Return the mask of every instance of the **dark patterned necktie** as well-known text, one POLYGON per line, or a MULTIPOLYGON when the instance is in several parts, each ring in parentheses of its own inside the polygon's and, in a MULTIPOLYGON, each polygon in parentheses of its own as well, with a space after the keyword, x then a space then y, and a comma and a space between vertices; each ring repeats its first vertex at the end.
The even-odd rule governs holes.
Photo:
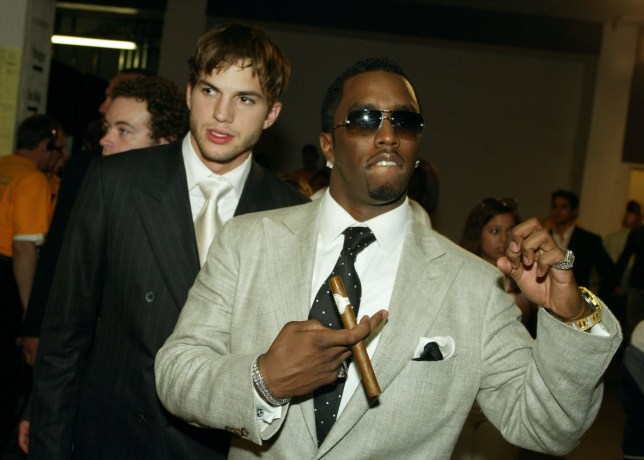
MULTIPOLYGON (((375 241, 375 235, 366 227, 349 227, 343 233, 345 238, 343 248, 333 270, 318 291, 309 314, 309 319, 316 319, 326 326, 336 329, 342 328, 342 323, 327 282, 328 278, 337 275, 341 276, 351 303, 357 316, 361 298, 361 284, 354 265, 357 255, 365 248, 375 241)), ((334 383, 317 389, 314 393, 314 401, 318 446, 322 443, 336 419, 346 378, 340 378, 334 383)))

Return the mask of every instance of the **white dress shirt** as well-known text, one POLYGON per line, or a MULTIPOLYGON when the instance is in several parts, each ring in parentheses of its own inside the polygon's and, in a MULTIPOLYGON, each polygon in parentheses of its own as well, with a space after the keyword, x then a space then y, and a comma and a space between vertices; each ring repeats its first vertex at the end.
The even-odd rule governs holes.
POLYGON ((571 237, 576 225, 572 225, 567 228, 561 237, 554 227, 551 233, 555 242, 562 248, 567 248, 569 244, 571 237))
MULTIPOLYGON (((191 135, 189 132, 184 138, 182 144, 182 152, 186 173, 188 189, 193 221, 194 221, 205 203, 205 197, 198 186, 200 181, 209 176, 219 176, 206 167, 193 148, 191 141, 191 135)), ((251 167, 252 155, 250 155, 241 165, 222 176, 232 185, 231 191, 221 198, 218 203, 218 212, 222 223, 225 223, 233 217, 238 204, 247 178, 251 167)))
MULTIPOLYGON (((410 220, 410 207, 407 199, 397 208, 365 222, 359 223, 335 201, 327 190, 322 198, 319 230, 313 274, 311 282, 311 296, 309 304, 311 306, 321 285, 325 283, 335 265, 342 249, 344 241, 343 231, 349 226, 367 226, 375 235, 376 241, 359 253, 354 264, 362 285, 362 293, 361 302, 357 316, 358 321, 365 315, 371 316, 380 310, 388 310, 393 290, 407 226, 410 220)), ((255 391, 255 397, 260 429, 265 428, 276 418, 280 418, 285 406, 277 407, 270 406, 255 391)), ((361 378, 356 365, 352 362, 349 368, 338 413, 338 417, 360 384, 361 378)), ((366 342, 368 355, 372 356, 377 346, 380 331, 375 331, 366 342)))

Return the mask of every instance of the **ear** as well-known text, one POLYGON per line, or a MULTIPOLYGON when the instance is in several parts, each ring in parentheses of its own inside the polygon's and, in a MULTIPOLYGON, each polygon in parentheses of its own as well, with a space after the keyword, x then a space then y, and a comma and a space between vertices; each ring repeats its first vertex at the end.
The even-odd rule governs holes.
POLYGON ((157 145, 160 145, 167 144, 176 140, 176 136, 173 136, 169 137, 162 137, 157 140, 157 145))
POLYGON ((282 107, 282 102, 275 102, 269 109, 265 120, 263 125, 263 129, 266 129, 273 125, 277 119, 281 111, 282 107))
POLYGON ((191 96, 192 88, 190 83, 187 84, 186 97, 186 103, 189 110, 191 109, 191 96))
POLYGON ((51 141, 48 139, 44 139, 40 141, 37 146, 36 149, 41 152, 45 152, 49 151, 48 148, 48 146, 51 141))
POLYGON ((325 161, 331 161, 333 164, 335 161, 333 141, 333 134, 329 132, 329 133, 322 132, 320 135, 320 145, 325 161))

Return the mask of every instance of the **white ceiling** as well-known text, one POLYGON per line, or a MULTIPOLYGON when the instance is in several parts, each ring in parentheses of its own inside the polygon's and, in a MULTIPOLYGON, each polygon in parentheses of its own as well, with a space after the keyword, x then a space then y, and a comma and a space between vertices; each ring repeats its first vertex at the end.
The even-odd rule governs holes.
POLYGON ((462 7, 471 9, 488 10, 529 15, 575 19, 604 23, 614 21, 626 24, 637 25, 644 25, 644 0, 423 0, 423 3, 455 7, 462 7))

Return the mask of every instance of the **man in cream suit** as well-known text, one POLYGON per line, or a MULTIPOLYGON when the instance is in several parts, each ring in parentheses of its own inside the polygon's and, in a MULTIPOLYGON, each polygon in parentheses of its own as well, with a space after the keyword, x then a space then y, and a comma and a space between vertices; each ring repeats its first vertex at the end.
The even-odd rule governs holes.
POLYGON ((229 458, 448 459, 474 400, 509 441, 530 449, 561 454, 572 449, 595 418, 601 399, 600 379, 622 337, 614 316, 596 298, 576 286, 569 259, 534 218, 515 228, 506 256, 497 265, 516 280, 529 299, 544 307, 540 312, 538 338, 534 343, 519 320, 519 312, 511 297, 497 288, 498 270, 466 252, 432 230, 426 213, 405 195, 415 165, 423 126, 416 94, 408 78, 397 64, 385 59, 369 59, 355 64, 332 83, 323 102, 321 146, 331 171, 330 189, 321 200, 303 206, 240 217, 225 226, 213 245, 207 262, 192 288, 176 327, 156 357, 157 390, 164 405, 172 412, 194 424, 225 429, 234 434, 229 458), (344 243, 343 229, 350 226, 367 226, 377 239, 356 256, 355 270, 361 281, 360 324, 351 330, 333 330, 308 317, 319 287, 324 284, 344 243), (365 338, 382 394, 369 400, 353 362, 346 373, 341 371, 352 345, 365 338), (343 384, 340 404, 327 436, 321 435, 317 402, 319 388, 343 384), (423 350, 430 344, 439 350, 431 359, 423 350))

